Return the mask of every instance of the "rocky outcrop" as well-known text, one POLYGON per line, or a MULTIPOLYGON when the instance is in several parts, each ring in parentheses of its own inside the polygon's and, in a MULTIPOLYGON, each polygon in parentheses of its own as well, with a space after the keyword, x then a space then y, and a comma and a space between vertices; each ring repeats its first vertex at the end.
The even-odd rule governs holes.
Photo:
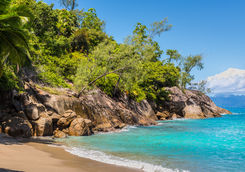
POLYGON ((61 131, 57 128, 54 132, 53 134, 55 138, 63 138, 67 137, 67 134, 65 132, 61 131))
POLYGON ((212 100, 207 96, 201 92, 200 91, 192 90, 182 90, 177 87, 172 87, 170 88, 166 88, 166 90, 170 93, 169 96, 169 100, 165 102, 162 106, 163 107, 163 111, 158 113, 157 115, 158 119, 164 119, 183 118, 198 119, 214 117, 219 117, 221 113, 232 114, 229 111, 216 106, 212 100))
MULTIPOLYGON (((116 100, 111 98, 98 89, 90 92, 77 98, 74 92, 63 89, 61 94, 52 94, 31 82, 25 82, 25 92, 22 94, 18 94, 17 92, 13 91, 11 98, 11 103, 16 111, 17 112, 23 112, 25 116, 24 122, 19 122, 24 124, 28 123, 29 129, 29 134, 25 134, 25 136, 49 136, 54 135, 54 137, 65 137, 68 135, 73 135, 77 136, 84 135, 90 135, 96 132, 105 132, 123 128, 127 125, 151 125, 156 124, 155 120, 157 119, 153 110, 147 101, 142 101, 141 104, 130 99, 125 95, 116 100)), ((8 123, 9 128, 4 127, 3 132, 13 135, 19 135, 17 134, 11 134, 16 130, 11 123, 8 123)), ((21 131, 21 133, 27 133, 27 131, 21 131)), ((7 121, 7 119, 3 119, 2 121, 7 121)), ((2 124, 0 120, 0 127, 2 124)))
POLYGON ((69 127, 69 131, 68 134, 74 136, 88 136, 92 134, 92 129, 91 131, 92 123, 90 120, 81 118, 77 118, 75 119, 71 122, 71 123, 69 127))
POLYGON ((77 114, 71 110, 67 110, 64 114, 61 115, 61 117, 57 122, 57 124, 58 128, 63 129, 69 127, 70 123, 77 117, 77 114))
POLYGON ((9 119, 5 120, 7 121, 2 122, 2 131, 7 134, 14 137, 18 136, 23 137, 31 137, 33 134, 32 130, 32 126, 31 124, 26 117, 24 113, 18 113, 20 114, 16 114, 16 116, 10 117, 9 115, 9 119))
POLYGON ((33 126, 33 130, 34 136, 51 136, 53 133, 53 127, 52 118, 48 115, 45 113, 43 113, 41 114, 39 119, 34 121, 33 120, 31 121, 33 126))
POLYGON ((222 113, 231 113, 228 111, 218 107, 213 103, 209 97, 198 91, 185 90, 183 91, 177 87, 167 88, 165 89, 170 92, 169 96, 169 100, 164 102, 157 111, 153 109, 151 105, 145 100, 139 103, 131 99, 125 94, 113 99, 98 89, 89 92, 83 95, 78 98, 76 93, 69 90, 63 89, 52 91, 52 94, 39 86, 31 82, 25 82, 25 92, 21 94, 13 91, 11 96, 6 96, 10 102, 7 102, 13 107, 0 111, 0 127, 1 131, 10 135, 15 136, 29 137, 32 136, 53 136, 58 138, 62 138, 68 136, 87 136, 97 132, 105 132, 123 128, 127 125, 139 125, 146 126, 156 124, 155 120, 170 120, 180 118, 190 118, 195 119, 213 117, 218 117, 222 113))

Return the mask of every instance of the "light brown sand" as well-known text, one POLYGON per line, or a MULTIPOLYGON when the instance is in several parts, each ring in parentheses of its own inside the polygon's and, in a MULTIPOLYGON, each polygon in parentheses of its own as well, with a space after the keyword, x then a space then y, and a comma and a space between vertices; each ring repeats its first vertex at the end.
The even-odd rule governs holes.
POLYGON ((52 147, 47 145, 52 143, 46 140, 34 139, 14 139, 0 134, 0 171, 10 170, 15 171, 38 172, 135 172, 140 170, 111 165, 76 156, 69 153, 58 147, 52 147))

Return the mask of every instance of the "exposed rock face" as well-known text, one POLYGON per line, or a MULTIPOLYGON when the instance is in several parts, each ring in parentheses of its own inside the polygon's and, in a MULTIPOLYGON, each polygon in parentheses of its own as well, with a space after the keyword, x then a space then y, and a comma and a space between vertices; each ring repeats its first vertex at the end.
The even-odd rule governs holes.
POLYGON ((157 112, 156 115, 157 119, 158 117, 158 120, 170 120, 171 119, 171 115, 168 111, 165 111, 161 112, 157 112))
POLYGON ((220 116, 220 113, 231 113, 228 111, 218 107, 212 102, 210 98, 198 91, 193 91, 187 90, 183 91, 176 87, 166 88, 166 90, 170 91, 170 100, 163 104, 160 112, 155 113, 150 104, 145 100, 139 103, 131 99, 126 94, 116 99, 112 99, 98 89, 90 92, 77 98, 72 91, 64 91, 59 95, 52 94, 41 89, 31 82, 25 82, 25 88, 26 92, 22 94, 13 91, 12 96, 7 96, 11 102, 7 102, 15 107, 4 110, 0 110, 0 130, 5 133, 14 136, 30 137, 31 136, 49 136, 54 135, 54 137, 62 138, 68 135, 76 136, 87 135, 102 131, 105 132, 123 128, 127 125, 142 125, 146 126, 156 124, 155 120, 169 120, 179 118, 191 118, 196 119, 220 116))
POLYGON ((92 134, 91 128, 92 126, 92 122, 90 120, 81 118, 77 118, 73 120, 70 125, 69 130, 69 135, 74 136, 87 136, 92 134))
POLYGON ((57 124, 58 128, 64 129, 62 128, 67 128, 70 124, 77 116, 77 114, 71 110, 67 110, 58 121, 57 124))
POLYGON ((83 117, 91 120, 94 127, 92 131, 109 131, 122 127, 126 124, 131 125, 151 125, 156 124, 155 119, 156 119, 155 114, 150 105, 145 102, 138 103, 134 101, 128 99, 118 100, 116 101, 109 97, 99 90, 95 90, 87 95, 80 97, 81 102, 79 106, 83 108, 78 112, 83 117))
POLYGON ((37 106, 34 104, 28 104, 25 109, 26 115, 27 115, 29 119, 33 120, 37 120, 39 118, 39 114, 37 106))
POLYGON ((23 137, 31 137, 33 133, 32 132, 32 126, 28 120, 18 116, 13 116, 15 117, 12 117, 5 122, 3 124, 3 129, 4 133, 5 133, 11 136, 16 137, 18 136, 23 137))
POLYGON ((54 132, 53 134, 55 138, 63 138, 67 137, 67 134, 65 132, 61 131, 57 128, 54 132))
POLYGON ((12 103, 17 111, 23 111, 27 117, 26 120, 30 123, 32 127, 30 130, 31 135, 38 136, 46 136, 55 135, 55 137, 64 137, 67 135, 90 135, 94 132, 105 131, 112 131, 116 129, 120 129, 128 125, 149 125, 156 124, 155 120, 157 119, 149 103, 145 101, 138 103, 128 98, 126 95, 116 100, 109 97, 106 94, 99 90, 94 90, 78 98, 74 97, 72 92, 67 92, 60 95, 51 94, 41 89, 31 82, 25 82, 25 88, 26 92, 22 94, 15 92, 12 93, 12 103))
POLYGON ((169 99, 170 97, 170 101, 166 101, 163 105, 165 111, 162 116, 160 112, 157 119, 170 119, 174 117, 169 117, 174 114, 177 114, 173 116, 176 118, 186 118, 197 119, 213 117, 219 117, 221 113, 224 113, 231 114, 231 112, 216 106, 212 100, 207 96, 201 92, 200 91, 192 90, 185 90, 183 91, 177 87, 173 87, 169 88, 165 89, 170 92, 169 99), (170 114, 166 114, 166 111, 169 113, 170 114))
POLYGON ((52 118, 46 114, 44 113, 43 113, 38 120, 34 121, 32 121, 34 133, 34 136, 49 136, 53 135, 53 127, 52 118))

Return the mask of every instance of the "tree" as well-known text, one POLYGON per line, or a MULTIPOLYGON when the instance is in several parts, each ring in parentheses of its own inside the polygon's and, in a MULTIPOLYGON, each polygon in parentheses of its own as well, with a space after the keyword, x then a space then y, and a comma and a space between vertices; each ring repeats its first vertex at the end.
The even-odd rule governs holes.
POLYGON ((207 86, 207 81, 205 80, 201 80, 201 81, 196 83, 192 83, 189 88, 189 89, 196 90, 200 91, 205 94, 210 94, 212 92, 210 88, 207 88, 206 84, 207 86))
POLYGON ((160 36, 164 31, 168 31, 171 27, 171 25, 167 24, 167 20, 166 18, 159 22, 155 22, 148 28, 144 25, 140 23, 137 23, 135 28, 133 32, 133 35, 128 37, 125 42, 126 44, 134 46, 138 52, 141 56, 143 58, 149 57, 149 54, 153 55, 147 60, 156 61, 161 57, 161 56, 163 52, 160 48, 159 44, 155 41, 154 42, 154 38, 156 35, 160 36))
POLYGON ((197 55, 193 56, 191 55, 187 57, 184 57, 180 54, 179 54, 177 50, 172 50, 168 49, 166 54, 169 56, 166 60, 167 63, 175 63, 180 70, 181 72, 180 83, 180 87, 185 88, 189 84, 191 84, 191 81, 194 80, 194 75, 191 75, 191 70, 192 72, 193 68, 197 68, 198 70, 202 70, 204 66, 202 61, 203 57, 201 55, 197 55))
POLYGON ((163 87, 168 86, 172 86, 178 84, 179 76, 179 70, 171 64, 163 65, 158 59, 162 53, 157 43, 152 38, 148 28, 138 22, 132 36, 127 39, 125 44, 117 44, 115 41, 107 40, 98 45, 86 59, 83 59, 80 65, 76 76, 75 83, 78 89, 83 90, 95 85, 99 87, 110 95, 114 97, 117 90, 124 91, 131 97, 138 101, 140 101, 146 98, 152 99, 159 102, 165 98, 163 95, 166 95, 163 87))
POLYGON ((76 0, 61 0, 61 4, 67 9, 73 11, 77 5, 76 2, 76 0))
POLYGON ((103 31, 105 24, 105 22, 103 20, 99 19, 96 13, 96 10, 93 8, 89 8, 87 12, 83 12, 81 15, 81 22, 82 20, 81 26, 82 28, 93 29, 97 30, 98 31, 103 31))
POLYGON ((182 70, 183 70, 181 76, 181 83, 180 83, 182 88, 186 88, 187 83, 188 84, 191 84, 191 82, 194 78, 194 75, 192 75, 189 73, 193 70, 192 69, 196 67, 198 70, 202 70, 203 68, 202 57, 201 55, 197 55, 195 56, 188 56, 188 57, 184 59, 182 70))
POLYGON ((169 63, 165 64, 159 61, 156 62, 146 62, 144 65, 143 69, 144 73, 142 82, 139 83, 140 86, 144 91, 148 100, 151 100, 159 104, 166 100, 166 92, 163 87, 170 87, 178 85, 178 83, 180 76, 179 71, 174 65, 169 63))
POLYGON ((23 65, 25 62, 30 60, 28 41, 28 33, 25 27, 28 23, 30 14, 27 9, 23 5, 15 6, 11 6, 10 1, 11 0, 1 0, 0 5, 0 78, 3 72, 3 68, 5 64, 14 65, 16 66, 17 73, 19 71, 19 67, 23 65))
POLYGON ((176 62, 181 61, 181 57, 182 59, 181 54, 179 54, 177 50, 175 50, 167 49, 167 52, 166 53, 169 57, 166 62, 168 63, 172 63, 174 60, 176 62))

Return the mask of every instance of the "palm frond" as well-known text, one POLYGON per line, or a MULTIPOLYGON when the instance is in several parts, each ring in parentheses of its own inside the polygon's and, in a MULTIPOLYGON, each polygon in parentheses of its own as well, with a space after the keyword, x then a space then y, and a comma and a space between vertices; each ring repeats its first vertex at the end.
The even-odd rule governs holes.
POLYGON ((0 3, 0 15, 6 13, 10 5, 11 1, 12 0, 1 0, 0 3))

